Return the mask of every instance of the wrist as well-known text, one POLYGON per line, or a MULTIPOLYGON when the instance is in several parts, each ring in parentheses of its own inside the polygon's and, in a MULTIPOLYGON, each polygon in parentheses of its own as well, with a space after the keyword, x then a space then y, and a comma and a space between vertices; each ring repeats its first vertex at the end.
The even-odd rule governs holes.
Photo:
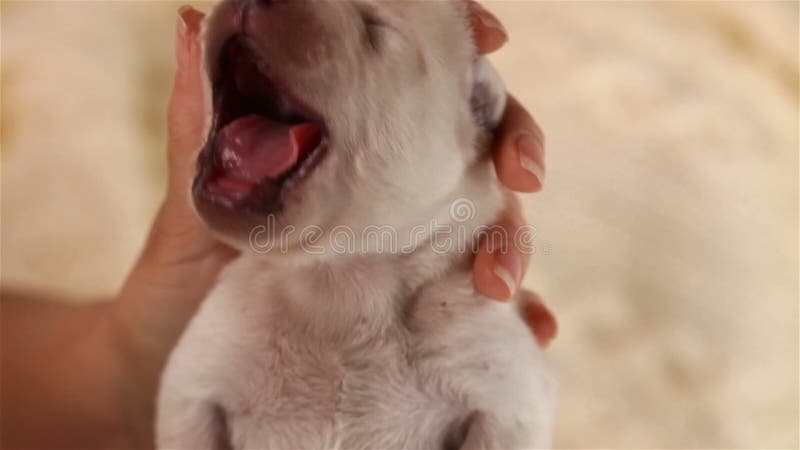
MULTIPOLYGON (((99 322, 95 338, 98 344, 89 346, 96 349, 99 354, 103 355, 103 365, 108 372, 104 378, 109 380, 107 388, 109 403, 107 417, 113 418, 113 425, 107 438, 105 448, 153 448, 154 407, 156 398, 159 369, 154 369, 151 362, 135 349, 120 328, 118 320, 119 300, 108 304, 99 322)), ((93 392, 93 386, 86 386, 86 392, 93 392)))

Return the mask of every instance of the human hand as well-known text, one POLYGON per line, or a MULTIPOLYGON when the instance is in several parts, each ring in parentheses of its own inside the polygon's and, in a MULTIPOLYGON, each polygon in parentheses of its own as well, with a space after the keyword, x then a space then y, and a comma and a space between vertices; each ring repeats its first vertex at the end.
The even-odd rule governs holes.
MULTIPOLYGON (((540 128, 520 103, 510 95, 505 113, 494 143, 494 162, 498 177, 507 188, 520 192, 536 192, 542 188, 545 174, 544 149, 544 137, 540 128)), ((517 290, 530 261, 530 254, 520 249, 515 239, 510 239, 524 223, 519 203, 515 195, 507 195, 507 207, 496 225, 504 230, 505 242, 482 242, 475 260, 473 270, 476 289, 488 297, 499 300, 509 300, 517 290)), ((501 23, 491 14, 474 1, 468 2, 477 50, 482 54, 490 53, 502 47, 507 41, 507 35, 501 23)), ((556 322, 552 315, 541 302, 538 296, 529 292, 523 292, 525 317, 541 345, 547 345, 556 333, 556 322)))
POLYGON ((168 175, 167 192, 151 228, 145 247, 120 292, 112 310, 112 328, 125 364, 124 371, 134 382, 125 385, 131 403, 126 406, 136 427, 149 429, 135 431, 135 435, 151 435, 152 412, 160 374, 171 350, 200 303, 214 284, 221 269, 236 256, 236 252, 215 239, 193 211, 190 192, 198 151, 203 143, 207 114, 204 102, 201 46, 199 38, 203 14, 189 7, 182 7, 177 17, 175 49, 177 64, 173 90, 168 109, 168 140, 167 145, 168 175))

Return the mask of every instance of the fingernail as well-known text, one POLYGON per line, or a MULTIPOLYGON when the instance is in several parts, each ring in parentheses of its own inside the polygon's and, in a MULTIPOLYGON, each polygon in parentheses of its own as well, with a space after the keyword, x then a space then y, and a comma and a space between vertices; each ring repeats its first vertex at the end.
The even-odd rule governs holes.
POLYGON ((525 133, 517 137, 516 145, 519 155, 519 160, 521 167, 536 177, 540 184, 544 185, 545 176, 543 147, 531 134, 525 133))
POLYGON ((509 271, 505 267, 498 265, 496 265, 493 270, 494 274, 504 283, 507 289, 508 293, 505 299, 510 299, 515 289, 515 283, 513 278, 509 271))
POLYGON ((521 274, 521 262, 518 252, 508 249, 498 249, 495 253, 495 260, 493 269, 493 273, 504 283, 508 292, 506 299, 510 299, 512 295, 516 292, 519 282, 521 274))

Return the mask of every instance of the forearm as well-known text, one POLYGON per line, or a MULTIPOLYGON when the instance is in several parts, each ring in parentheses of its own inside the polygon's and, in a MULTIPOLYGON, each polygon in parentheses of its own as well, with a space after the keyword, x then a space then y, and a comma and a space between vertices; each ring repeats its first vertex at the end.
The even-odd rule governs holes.
POLYGON ((140 419, 128 416, 125 396, 126 390, 123 361, 110 328, 108 319, 113 303, 101 303, 77 306, 9 293, 2 293, 2 308, 2 443, 4 448, 119 448, 139 446, 135 425, 140 419))

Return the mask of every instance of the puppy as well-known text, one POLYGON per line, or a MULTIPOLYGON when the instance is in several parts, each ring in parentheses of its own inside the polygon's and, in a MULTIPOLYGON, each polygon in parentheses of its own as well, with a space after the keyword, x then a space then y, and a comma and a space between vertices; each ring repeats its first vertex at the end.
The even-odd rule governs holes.
POLYGON ((157 443, 160 448, 446 448, 529 448, 549 446, 557 383, 521 315, 519 304, 488 301, 473 290, 470 251, 484 227, 496 220, 503 198, 487 153, 491 129, 498 123, 505 104, 504 87, 489 64, 475 53, 466 2, 224 0, 207 17, 205 51, 213 114, 207 143, 201 151, 192 192, 197 211, 218 237, 243 252, 227 269, 186 330, 165 368, 157 408, 157 443))

